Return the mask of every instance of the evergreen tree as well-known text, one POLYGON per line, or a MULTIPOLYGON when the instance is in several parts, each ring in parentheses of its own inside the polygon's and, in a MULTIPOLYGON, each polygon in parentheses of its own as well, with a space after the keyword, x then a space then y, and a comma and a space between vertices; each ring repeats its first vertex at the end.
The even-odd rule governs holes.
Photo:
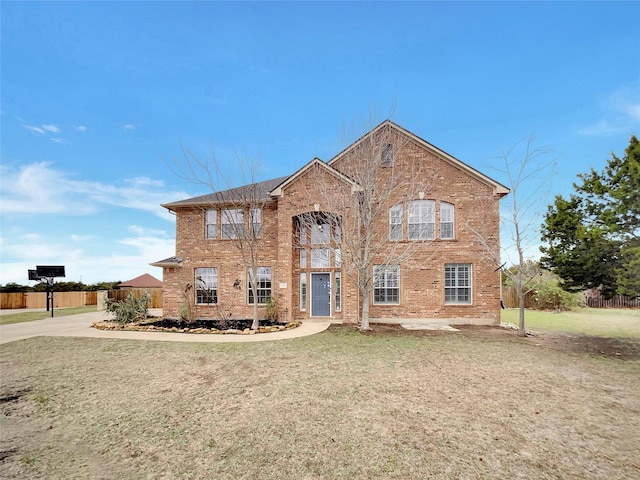
POLYGON ((610 297, 616 293, 632 296, 640 296, 640 141, 633 135, 624 156, 619 159, 614 153, 601 173, 591 169, 590 173, 577 175, 581 183, 574 183, 575 193, 567 200, 558 195, 553 205, 549 206, 542 229, 542 240, 548 245, 541 248, 543 255, 541 262, 544 267, 553 269, 563 280, 563 287, 569 291, 601 287, 604 297, 610 297))

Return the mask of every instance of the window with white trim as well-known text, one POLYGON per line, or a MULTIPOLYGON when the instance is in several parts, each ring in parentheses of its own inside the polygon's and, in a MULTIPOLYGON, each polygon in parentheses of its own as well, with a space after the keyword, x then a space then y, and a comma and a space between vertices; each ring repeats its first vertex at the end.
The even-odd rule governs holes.
POLYGON ((329 223, 311 224, 311 244, 329 244, 330 240, 330 233, 331 229, 329 223))
POLYGON ((417 200, 409 202, 408 208, 408 236, 409 240, 429 240, 435 238, 435 201, 431 200, 417 200))
POLYGON ((389 210, 389 240, 402 240, 403 236, 403 225, 402 227, 403 219, 403 206, 400 204, 392 206, 389 210))
POLYGON ((374 266, 374 304, 399 304, 399 292, 400 268, 397 264, 392 266, 374 266))
POLYGON ((330 249, 326 248, 312 248, 311 251, 311 268, 328 268, 330 265, 330 249))
POLYGON ((454 239, 454 205, 446 202, 441 202, 440 207, 440 237, 443 239, 454 239))
POLYGON ((381 166, 389 166, 393 165, 393 161, 394 157, 393 152, 393 144, 387 143, 382 146, 381 151, 381 166))
POLYGON ((217 237, 217 209, 206 209, 206 238, 211 239, 217 237))
POLYGON ((306 273, 300 273, 300 311, 306 311, 307 307, 307 277, 306 273))
POLYGON ((300 256, 299 260, 300 264, 300 268, 306 268, 307 266, 307 250, 303 248, 299 252, 300 256))
POLYGON ((217 268, 206 267, 208 268, 195 268, 195 286, 196 304, 213 304, 217 303, 218 275, 217 268))
MULTIPOLYGON (((258 267, 256 273, 257 299, 259 304, 266 304, 271 295, 271 267, 258 267)), ((254 304, 254 297, 252 277, 252 270, 248 268, 247 276, 248 304, 254 304)))
POLYGON ((445 304, 471 304, 472 294, 472 265, 467 262, 462 264, 445 264, 445 275, 444 279, 445 291, 445 304))
POLYGON ((261 230, 261 208, 255 208, 249 211, 250 217, 249 221, 251 225, 253 230, 252 230, 254 238, 260 238, 261 230))
POLYGON ((335 308, 336 312, 341 310, 341 273, 339 272, 335 272, 334 277, 334 282, 335 284, 334 289, 335 297, 334 295, 335 308))
POLYGON ((221 238, 226 239, 231 239, 242 238, 244 235, 244 213, 243 209, 235 208, 230 209, 225 209, 221 211, 221 238))

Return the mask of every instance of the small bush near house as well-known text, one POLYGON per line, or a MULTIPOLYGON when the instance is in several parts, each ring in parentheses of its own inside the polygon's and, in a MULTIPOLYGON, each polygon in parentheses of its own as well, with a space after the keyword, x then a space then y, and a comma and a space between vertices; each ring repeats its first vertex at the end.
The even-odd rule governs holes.
POLYGON ((115 321, 120 324, 126 324, 144 320, 148 317, 148 310, 151 300, 151 295, 147 293, 142 294, 138 299, 133 293, 129 293, 125 300, 121 301, 118 301, 107 299, 106 304, 106 311, 115 314, 116 318, 115 321))
POLYGON ((584 299, 581 293, 570 293, 563 290, 556 279, 550 279, 540 284, 536 289, 532 308, 539 310, 554 310, 558 311, 571 310, 580 306, 584 306, 584 299))

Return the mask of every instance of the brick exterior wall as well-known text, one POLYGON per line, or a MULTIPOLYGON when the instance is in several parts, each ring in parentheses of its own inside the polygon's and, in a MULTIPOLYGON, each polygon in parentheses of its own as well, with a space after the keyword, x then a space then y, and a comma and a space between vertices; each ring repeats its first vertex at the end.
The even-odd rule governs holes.
MULTIPOLYGON (((350 182, 331 173, 333 168, 353 178, 358 176, 358 162, 366 155, 374 159, 381 144, 394 144, 394 167, 375 169, 377 190, 382 191, 392 183, 400 187, 390 189, 374 222, 374 231, 385 237, 374 248, 374 264, 385 262, 388 249, 411 249, 411 255, 400 263, 400 297, 398 305, 375 305, 370 296, 370 316, 372 320, 390 321, 434 319, 449 323, 498 324, 500 312, 500 273, 496 271, 499 246, 499 195, 494 193, 494 187, 455 163, 442 158, 424 144, 398 130, 381 130, 368 145, 356 144, 332 161, 329 169, 313 163, 287 182, 280 196, 274 197, 262 214, 263 224, 259 249, 261 260, 259 265, 272 267, 272 295, 280 301, 283 320, 310 319, 310 306, 303 312, 300 308, 300 272, 312 273, 317 272, 329 273, 333 283, 336 271, 342 275, 341 310, 336 312, 332 294, 331 320, 355 323, 360 317, 360 294, 346 264, 338 267, 300 270, 299 251, 296 247, 294 218, 299 215, 315 211, 317 205, 322 212, 338 213, 343 219, 343 230, 357 225, 354 211, 341 205, 339 213, 334 200, 340 196, 353 195, 350 182), (393 244, 388 241, 388 209, 393 205, 420 198, 436 201, 436 239, 428 242, 407 241, 406 209, 404 225, 404 239, 393 244), (469 305, 449 305, 445 303, 445 266, 449 263, 472 264, 472 299, 469 305), (440 202, 451 203, 455 208, 454 240, 440 240, 440 202), (478 238, 478 233, 494 248, 493 256, 478 238)), ((233 317, 250 319, 254 308, 247 303, 247 274, 233 240, 210 240, 205 238, 205 209, 211 207, 203 204, 202 208, 176 208, 176 256, 182 257, 181 267, 165 267, 163 278, 163 307, 165 317, 178 317, 186 297, 193 296, 194 270, 199 267, 218 267, 218 298, 220 302, 233 302, 233 317), (241 291, 234 290, 233 283, 241 279, 241 291)), ((199 318, 216 318, 216 307, 196 304, 194 314, 199 318)), ((312 284, 308 275, 307 286, 309 299, 312 284)))

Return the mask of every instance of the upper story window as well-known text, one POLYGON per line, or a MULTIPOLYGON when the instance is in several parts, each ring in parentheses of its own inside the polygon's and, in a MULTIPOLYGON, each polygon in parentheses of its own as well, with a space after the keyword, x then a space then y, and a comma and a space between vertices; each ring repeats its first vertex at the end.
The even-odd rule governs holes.
POLYGON ((218 277, 217 268, 195 268, 195 280, 196 302, 198 304, 213 304, 217 303, 218 277))
POLYGON ((446 202, 441 202, 440 207, 440 235, 442 239, 454 239, 454 205, 446 202))
POLYGON ((217 209, 207 209, 206 212, 206 238, 217 238, 217 209))
POLYGON ((232 209, 225 209, 221 210, 221 238, 226 239, 236 239, 244 236, 244 209, 234 208, 232 209))
POLYGON ((387 143, 382 146, 381 151, 381 166, 392 166, 394 159, 393 144, 387 143))
POLYGON ((391 207, 389 211, 389 240, 401 240, 403 236, 403 230, 402 226, 403 222, 403 207, 399 204, 391 207))
MULTIPOLYGON (((408 202, 407 215, 408 231, 407 235, 409 240, 434 240, 436 235, 435 220, 436 201, 432 200, 417 200, 408 202)), ((394 241, 398 241, 404 238, 404 228, 403 224, 405 219, 403 205, 398 204, 389 208, 389 240, 394 241)), ((454 214, 455 208, 453 204, 446 202, 440 202, 440 239, 453 239, 455 234, 454 221, 454 214)))
POLYGON ((254 238, 259 238, 261 231, 261 208, 255 208, 250 211, 250 218, 249 220, 251 225, 254 238))
POLYGON ((409 202, 408 209, 408 236, 409 240, 429 240, 435 238, 435 201, 431 200, 418 200, 409 202))
POLYGON ((311 225, 311 244, 321 244, 325 245, 330 243, 330 234, 331 228, 328 223, 320 223, 311 225))

